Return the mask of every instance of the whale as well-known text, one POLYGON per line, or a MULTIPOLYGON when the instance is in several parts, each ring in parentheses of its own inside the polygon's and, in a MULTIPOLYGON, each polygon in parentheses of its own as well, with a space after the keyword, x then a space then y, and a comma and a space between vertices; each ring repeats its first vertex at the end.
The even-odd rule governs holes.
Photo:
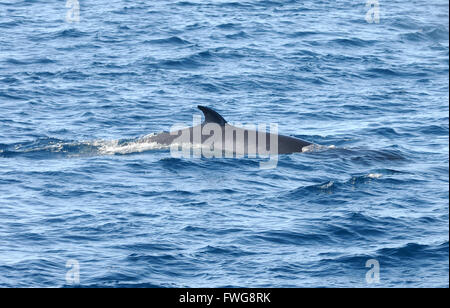
POLYGON ((261 124, 257 128, 256 125, 240 127, 229 124, 218 112, 209 107, 198 105, 198 109, 202 111, 204 118, 203 122, 193 126, 175 130, 162 132, 149 137, 147 141, 152 142, 179 150, 180 146, 186 146, 189 148, 202 149, 201 154, 208 157, 213 156, 246 156, 251 157, 284 154, 300 153, 305 151, 306 147, 313 145, 313 143, 297 138, 278 134, 277 125, 271 125, 269 132, 264 124, 261 130, 261 124))

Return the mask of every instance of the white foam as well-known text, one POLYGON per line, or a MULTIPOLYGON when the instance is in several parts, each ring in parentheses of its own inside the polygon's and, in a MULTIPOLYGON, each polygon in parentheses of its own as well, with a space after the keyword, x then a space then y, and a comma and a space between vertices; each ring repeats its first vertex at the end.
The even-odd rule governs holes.
POLYGON ((99 154, 108 155, 137 153, 151 150, 167 148, 167 146, 159 144, 156 142, 146 141, 146 137, 133 141, 123 143, 119 143, 119 140, 104 141, 104 140, 99 141, 95 141, 92 145, 98 147, 99 154))
POLYGON ((312 144, 308 146, 302 148, 302 152, 313 152, 318 151, 331 149, 335 149, 336 147, 333 145, 326 146, 322 145, 312 144))
POLYGON ((378 178, 382 177, 382 174, 378 173, 371 173, 366 176, 369 178, 378 178))
POLYGON ((334 181, 331 181, 327 183, 320 186, 320 189, 327 189, 334 185, 334 181))

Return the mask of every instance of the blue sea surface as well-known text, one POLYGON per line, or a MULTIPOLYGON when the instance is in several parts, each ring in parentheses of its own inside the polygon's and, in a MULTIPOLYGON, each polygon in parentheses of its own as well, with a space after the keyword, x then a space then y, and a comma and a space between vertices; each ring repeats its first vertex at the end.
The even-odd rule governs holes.
POLYGON ((449 1, 379 1, 379 22, 368 22, 366 1, 220 0, 151 1, 79 0, 80 22, 67 20, 66 1, 8 0, 0 2, 0 287, 67 287, 75 285, 98 287, 449 287, 449 1), (201 115, 196 105, 211 106, 232 123, 277 123, 280 134, 293 136, 325 146, 310 152, 280 155, 275 169, 260 170, 260 158, 175 158, 167 148, 155 148, 142 137, 169 129, 176 123, 192 124, 192 115, 201 115), (379 283, 371 275, 368 259, 379 263, 379 283), (69 277, 75 263, 79 266, 79 283, 69 277))

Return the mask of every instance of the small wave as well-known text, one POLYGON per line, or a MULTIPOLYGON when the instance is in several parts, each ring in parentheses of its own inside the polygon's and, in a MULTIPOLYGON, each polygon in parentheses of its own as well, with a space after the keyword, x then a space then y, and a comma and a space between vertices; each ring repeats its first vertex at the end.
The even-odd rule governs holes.
MULTIPOLYGON (((161 68, 166 69, 177 69, 181 70, 186 69, 195 69, 199 68, 203 66, 210 65, 214 61, 219 61, 225 59, 232 58, 242 58, 247 56, 255 52, 255 50, 247 49, 238 50, 234 49, 220 47, 218 48, 214 48, 195 53, 188 56, 183 57, 176 59, 167 59, 161 60, 155 63, 147 64, 151 67, 161 68)), ((320 80, 324 80, 323 78, 321 79, 314 78, 315 81, 320 80)), ((149 60, 154 61, 154 58, 149 60)))
POLYGON ((282 196, 289 199, 296 197, 303 197, 310 194, 330 194, 338 192, 342 190, 351 190, 355 189, 355 185, 369 184, 371 181, 379 179, 384 175, 376 172, 366 174, 354 176, 346 181, 341 181, 331 180, 317 184, 302 186, 290 191, 282 196))
POLYGON ((389 68, 371 68, 367 70, 365 75, 366 75, 370 77, 388 77, 399 76, 403 74, 399 72, 389 68))
POLYGON ((362 47, 371 46, 375 44, 377 42, 373 40, 365 40, 357 38, 346 39, 340 38, 342 39, 337 39, 331 40, 332 45, 333 44, 336 44, 341 46, 350 47, 362 47))
POLYGON ((19 83, 20 81, 20 80, 14 77, 5 77, 0 79, 0 82, 8 84, 12 85, 11 84, 19 83))
POLYGON ((51 32, 41 33, 38 35, 30 37, 30 40, 33 41, 38 42, 47 40, 60 39, 80 38, 88 35, 88 33, 86 32, 81 31, 74 28, 70 28, 72 29, 68 29, 60 30, 55 32, 51 32))
POLYGON ((417 20, 414 19, 407 16, 401 16, 403 17, 398 16, 398 18, 392 19, 391 24, 393 26, 400 29, 417 29, 418 27, 418 25, 417 20))
POLYGON ((229 34, 225 36, 226 38, 231 39, 238 39, 247 38, 249 37, 247 33, 244 31, 240 31, 238 32, 233 34, 229 34))
POLYGON ((221 24, 215 27, 222 29, 235 29, 239 27, 240 25, 241 24, 233 23, 225 23, 221 24))
POLYGON ((326 234, 312 233, 301 233, 290 231, 282 231, 274 230, 260 233, 252 238, 278 244, 293 245, 301 245, 323 243, 329 243, 333 240, 326 234))
POLYGON ((333 192, 336 188, 339 183, 335 183, 334 181, 329 181, 319 184, 310 185, 306 186, 302 186, 290 191, 282 196, 290 200, 293 198, 304 197, 305 195, 314 194, 327 193, 329 194, 333 192))
POLYGON ((249 3, 235 2, 222 2, 215 4, 215 5, 221 8, 247 8, 247 9, 252 7, 253 5, 249 3))
POLYGON ((348 158, 354 163, 358 163, 362 165, 369 165, 375 162, 394 161, 406 161, 407 159, 405 155, 401 150, 394 148, 385 148, 387 149, 375 150, 370 150, 342 149, 343 154, 347 155, 348 158))
POLYGON ((376 134, 380 135, 384 137, 388 137, 395 138, 401 135, 393 128, 389 127, 382 127, 378 128, 372 129, 367 133, 372 134, 376 134))
POLYGON ((415 260, 416 262, 420 262, 419 260, 436 261, 447 260, 448 262, 449 243, 447 240, 446 242, 439 244, 421 244, 412 242, 402 246, 389 248, 385 248, 379 249, 376 253, 377 257, 383 259, 384 263, 398 264, 400 262, 406 262, 409 260, 415 260))
POLYGON ((222 247, 212 246, 209 245, 199 250, 201 251, 197 252, 197 254, 201 256, 206 255, 220 255, 221 257, 225 255, 237 257, 253 255, 256 253, 250 251, 246 251, 241 249, 237 246, 226 246, 222 247))
POLYGON ((192 43, 188 41, 180 38, 176 36, 171 36, 173 37, 158 39, 149 40, 142 42, 145 44, 150 44, 169 45, 188 45, 192 43))
POLYGON ((421 244, 414 242, 407 243, 407 244, 395 247, 389 247, 381 248, 371 253, 365 254, 355 254, 339 256, 339 257, 331 259, 323 259, 320 261, 325 263, 332 262, 337 262, 341 264, 345 264, 348 266, 352 266, 352 264, 365 264, 366 260, 374 258, 380 260, 381 263, 385 265, 396 265, 413 260, 420 262, 424 260, 430 261, 431 260, 439 261, 448 259, 448 255, 449 241, 442 242, 444 243, 426 244, 421 244))
POLYGON ((56 61, 45 57, 43 58, 33 58, 29 59, 21 60, 14 58, 9 58, 4 61, 7 63, 17 65, 21 65, 40 64, 50 64, 58 62, 56 61))
POLYGON ((294 38, 305 37, 315 35, 321 33, 314 31, 298 31, 289 35, 289 37, 294 38))
POLYGON ((188 1, 180 1, 175 3, 177 7, 178 6, 196 6, 200 4, 188 1))
POLYGON ((66 29, 61 31, 56 34, 56 37, 65 37, 72 38, 85 36, 88 33, 83 32, 79 30, 75 29, 71 28, 73 29, 66 29))
POLYGON ((12 28, 23 24, 23 22, 21 21, 13 20, 15 21, 11 21, 1 22, 0 24, 0 28, 12 28))
POLYGON ((449 33, 447 29, 437 28, 430 28, 426 29, 422 29, 418 31, 401 34, 400 37, 405 40, 407 40, 413 42, 427 41, 438 42, 445 40, 448 40, 448 37, 449 33))
POLYGON ((157 63, 150 64, 150 66, 158 68, 169 69, 173 69, 184 70, 195 69, 199 68, 204 65, 198 58, 198 54, 195 54, 190 56, 177 59, 168 59, 160 61, 157 63))
POLYGON ((80 71, 72 70, 68 70, 66 71, 62 71, 57 73, 56 75, 64 79, 75 80, 80 80, 85 79, 89 77, 90 76, 80 71))
POLYGON ((448 136, 449 134, 449 129, 448 125, 444 126, 443 124, 442 126, 436 125, 429 125, 427 126, 426 126, 419 128, 419 131, 424 134, 427 134, 433 136, 448 136))

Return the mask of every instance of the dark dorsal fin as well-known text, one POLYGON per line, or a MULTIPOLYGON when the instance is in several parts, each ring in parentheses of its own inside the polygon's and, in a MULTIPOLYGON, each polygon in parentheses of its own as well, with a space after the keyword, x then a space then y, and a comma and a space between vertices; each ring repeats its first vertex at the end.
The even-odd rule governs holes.
POLYGON ((198 107, 203 113, 205 117, 205 119, 204 123, 216 123, 220 125, 220 126, 224 126, 227 121, 218 113, 210 108, 204 106, 200 106, 200 104, 198 107))

